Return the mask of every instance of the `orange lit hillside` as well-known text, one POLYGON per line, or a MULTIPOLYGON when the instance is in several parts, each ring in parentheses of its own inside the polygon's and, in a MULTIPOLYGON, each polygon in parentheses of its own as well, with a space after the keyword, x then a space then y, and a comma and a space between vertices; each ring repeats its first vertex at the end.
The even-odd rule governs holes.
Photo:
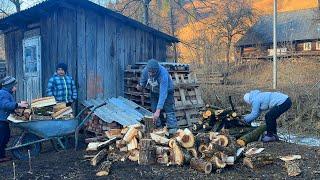
MULTIPOLYGON (((318 5, 317 0, 278 0, 278 11, 280 12, 297 10, 311 8, 317 7, 318 5)), ((269 13, 273 12, 273 1, 275 0, 254 0, 253 3, 253 7, 265 13, 269 13)))

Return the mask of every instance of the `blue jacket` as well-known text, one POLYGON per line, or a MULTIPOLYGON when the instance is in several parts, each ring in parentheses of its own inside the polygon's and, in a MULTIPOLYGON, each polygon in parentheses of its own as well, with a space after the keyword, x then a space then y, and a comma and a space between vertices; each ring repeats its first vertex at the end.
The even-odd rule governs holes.
POLYGON ((288 95, 278 92, 262 92, 258 90, 252 90, 254 91, 250 91, 249 102, 249 104, 252 106, 252 110, 250 114, 247 114, 244 118, 244 120, 249 123, 250 123, 256 119, 257 118, 258 118, 262 111, 264 111, 270 109, 275 106, 281 105, 282 104, 288 99, 288 95))
POLYGON ((47 96, 54 96, 57 102, 72 102, 77 99, 77 91, 74 80, 73 80, 71 76, 66 75, 64 76, 60 76, 56 73, 49 79, 48 83, 47 92, 47 96))
POLYGON ((0 121, 7 121, 7 117, 18 107, 18 105, 14 99, 13 95, 10 92, 10 91, 4 88, 3 87, 0 91, 0 121))
POLYGON ((159 94, 159 98, 157 106, 157 109, 163 109, 164 104, 167 97, 168 92, 174 92, 174 86, 171 77, 166 69, 161 65, 159 65, 159 70, 155 76, 153 77, 149 77, 148 71, 146 67, 143 69, 140 81, 140 85, 143 87, 145 87, 149 85, 151 86, 151 92, 159 94))

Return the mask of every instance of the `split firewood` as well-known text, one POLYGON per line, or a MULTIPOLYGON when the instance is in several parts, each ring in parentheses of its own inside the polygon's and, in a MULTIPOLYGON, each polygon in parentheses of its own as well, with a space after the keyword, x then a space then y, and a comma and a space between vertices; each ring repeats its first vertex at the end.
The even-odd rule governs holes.
POLYGON ((53 106, 53 112, 55 113, 67 107, 66 104, 67 103, 62 102, 61 103, 57 103, 57 104, 53 106))
POLYGON ((122 135, 125 135, 129 129, 130 128, 126 127, 122 129, 121 132, 122 135))
POLYGON ((227 156, 224 160, 223 158, 223 162, 224 162, 228 165, 234 165, 235 161, 236 161, 236 157, 234 156, 227 156))
POLYGON ((266 125, 262 125, 258 127, 257 128, 241 137, 237 140, 237 144, 243 147, 244 146, 249 143, 255 141, 257 141, 261 135, 265 132, 266 128, 266 125))
POLYGON ((258 169, 266 165, 271 164, 273 163, 274 159, 270 154, 264 153, 260 153, 250 157, 245 157, 243 160, 243 164, 252 169, 258 169))
POLYGON ((32 111, 31 113, 31 109, 25 109, 23 112, 23 116, 28 120, 30 118, 32 111))
POLYGON ((168 130, 165 126, 164 128, 160 129, 154 129, 152 133, 163 137, 169 135, 168 130))
POLYGON ((188 150, 192 157, 198 158, 198 154, 195 148, 190 148, 186 149, 188 150))
POLYGON ((127 145, 128 149, 128 151, 130 151, 138 148, 138 143, 136 138, 135 137, 133 138, 132 139, 127 145))
POLYGON ((202 159, 192 158, 190 161, 190 167, 200 172, 202 172, 206 174, 207 174, 211 173, 212 169, 212 165, 211 163, 206 161, 202 159))
POLYGON ((247 157, 251 157, 262 152, 264 149, 265 148, 252 148, 250 149, 245 152, 245 156, 247 157))
POLYGON ((180 144, 182 146, 185 148, 190 148, 194 146, 195 139, 192 133, 189 129, 188 130, 187 128, 182 131, 184 132, 179 133, 179 137, 178 135, 177 140, 180 144))
POLYGON ((121 129, 110 129, 107 131, 105 131, 106 138, 107 137, 110 139, 115 137, 120 138, 122 138, 123 135, 121 133, 121 129))
POLYGON ((281 159, 283 161, 289 161, 298 160, 302 158, 301 155, 289 155, 287 156, 280 156, 279 159, 281 159))
POLYGON ((139 138, 139 140, 143 138, 143 134, 139 129, 137 135, 138 133, 137 138, 138 140, 139 138))
POLYGON ((172 147, 173 149, 174 143, 176 143, 176 139, 173 138, 169 140, 168 145, 171 149, 172 147))
POLYGON ((90 164, 94 166, 96 166, 102 159, 106 157, 107 153, 107 149, 105 149, 101 150, 91 161, 90 164))
POLYGON ((113 138, 112 138, 106 141, 99 143, 97 147, 97 150, 99 150, 108 146, 116 142, 117 138, 115 137, 113 138))
POLYGON ((101 142, 92 142, 88 144, 86 150, 87 151, 97 151, 97 148, 100 143, 101 142))
POLYGON ((126 147, 127 143, 123 140, 117 140, 116 142, 116 146, 119 150, 120 149, 124 147, 126 147))
POLYGON ((45 97, 32 100, 31 105, 32 108, 39 108, 49 106, 55 105, 56 104, 56 100, 55 100, 54 96, 49 96, 51 97, 45 97))
POLYGON ((103 161, 105 162, 102 162, 99 168, 97 174, 96 172, 96 176, 107 176, 109 175, 112 163, 113 162, 107 161, 103 161))
POLYGON ((221 160, 221 159, 216 156, 214 156, 210 158, 209 161, 210 162, 212 163, 212 168, 215 169, 221 169, 225 168, 227 164, 221 160))
POLYGON ((150 133, 151 138, 154 142, 155 140, 155 143, 163 145, 168 145, 168 144, 170 140, 165 137, 152 133, 150 133))
POLYGON ((120 153, 121 152, 127 152, 128 151, 128 147, 127 146, 123 146, 125 147, 119 148, 120 153))
POLYGON ((183 165, 184 161, 184 154, 182 150, 181 149, 181 148, 175 140, 172 145, 172 153, 170 153, 170 160, 173 161, 172 164, 181 165, 183 165))
POLYGON ((292 161, 285 161, 285 167, 289 176, 297 176, 301 174, 301 170, 296 162, 292 161))
POLYGON ((129 126, 129 129, 123 138, 124 141, 128 143, 132 140, 132 138, 137 136, 138 135, 138 131, 135 127, 131 126, 130 128, 129 126))
POLYGON ((93 155, 88 154, 84 155, 83 159, 84 158, 85 159, 91 159, 95 157, 97 155, 93 155))
POLYGON ((159 146, 155 146, 156 150, 156 154, 157 162, 161 164, 167 164, 169 163, 169 159, 170 149, 169 147, 159 146))
POLYGON ((135 149, 129 152, 129 154, 128 159, 132 161, 138 161, 139 159, 139 150, 135 149))
POLYGON ((71 114, 73 113, 71 112, 73 112, 71 107, 67 107, 65 108, 64 108, 53 114, 52 113, 52 117, 55 119, 58 119, 66 115, 71 114))

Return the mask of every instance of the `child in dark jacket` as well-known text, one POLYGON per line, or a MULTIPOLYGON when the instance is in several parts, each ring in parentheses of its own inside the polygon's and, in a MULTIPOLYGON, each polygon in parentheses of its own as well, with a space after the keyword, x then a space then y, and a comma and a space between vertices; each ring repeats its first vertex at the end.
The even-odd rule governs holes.
POLYGON ((27 102, 23 101, 20 103, 16 103, 12 94, 16 91, 16 79, 12 77, 8 76, 3 79, 1 83, 0 98, 0 162, 4 162, 10 160, 10 158, 5 156, 5 149, 9 140, 10 136, 10 131, 9 124, 7 120, 7 118, 15 109, 19 107, 24 108, 28 107, 28 106, 27 102))

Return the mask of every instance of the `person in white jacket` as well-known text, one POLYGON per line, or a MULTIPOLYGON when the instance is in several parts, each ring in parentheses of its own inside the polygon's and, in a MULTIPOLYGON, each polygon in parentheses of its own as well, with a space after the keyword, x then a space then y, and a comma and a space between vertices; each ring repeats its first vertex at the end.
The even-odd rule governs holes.
POLYGON ((244 120, 245 122, 249 124, 260 116, 261 112, 263 111, 270 110, 266 113, 265 118, 267 133, 263 138, 263 142, 267 142, 276 141, 278 140, 277 131, 277 124, 276 120, 284 113, 290 109, 292 105, 292 102, 289 96, 280 92, 262 92, 259 90, 254 90, 249 92, 244 95, 244 100, 247 104, 251 105, 252 109, 250 114, 245 115, 244 120))

